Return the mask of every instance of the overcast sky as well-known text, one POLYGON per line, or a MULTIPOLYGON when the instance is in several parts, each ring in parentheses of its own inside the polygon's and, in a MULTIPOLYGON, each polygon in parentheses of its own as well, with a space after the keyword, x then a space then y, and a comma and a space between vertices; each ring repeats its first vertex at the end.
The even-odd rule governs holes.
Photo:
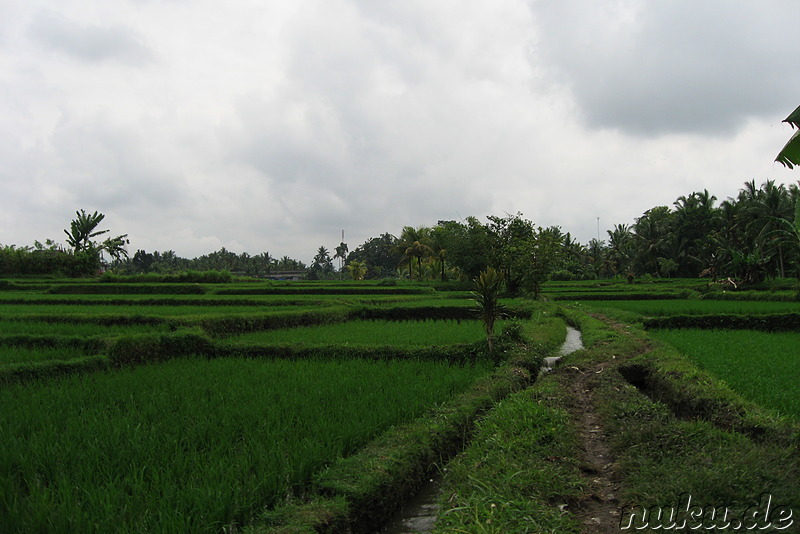
POLYGON ((800 31, 800 3, 795 0, 623 0, 592 2, 585 0, 128 0, 0 0, 0 244, 22 246, 50 238, 65 243, 64 230, 79 209, 106 213, 103 229, 130 235, 129 252, 173 249, 180 256, 195 257, 224 247, 238 253, 286 255, 309 263, 320 244, 332 251, 344 233, 350 250, 385 231, 398 236, 403 226, 435 225, 438 220, 519 213, 541 226, 557 225, 585 244, 617 223, 631 223, 646 210, 706 188, 721 201, 736 195, 747 180, 795 183, 800 175, 772 161, 793 131, 781 121, 800 103, 800 31))

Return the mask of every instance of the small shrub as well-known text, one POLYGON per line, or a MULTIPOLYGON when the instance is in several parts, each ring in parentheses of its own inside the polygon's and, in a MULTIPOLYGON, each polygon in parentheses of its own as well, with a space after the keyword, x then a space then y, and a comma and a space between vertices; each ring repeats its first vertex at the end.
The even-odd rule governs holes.
POLYGON ((518 320, 511 320, 504 324, 500 336, 503 340, 514 343, 521 343, 525 341, 523 332, 524 328, 522 323, 518 320))

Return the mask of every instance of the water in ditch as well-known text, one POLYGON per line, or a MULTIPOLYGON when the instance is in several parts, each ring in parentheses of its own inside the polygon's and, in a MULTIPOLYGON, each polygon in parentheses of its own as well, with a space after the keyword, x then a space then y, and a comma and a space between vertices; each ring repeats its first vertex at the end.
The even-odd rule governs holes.
MULTIPOLYGON (((424 485, 403 507, 399 513, 381 530, 381 534, 425 534, 432 531, 438 514, 438 506, 440 478, 437 476, 424 485)), ((580 331, 567 325, 567 333, 565 341, 559 351, 559 356, 546 358, 544 362, 544 368, 549 371, 557 365, 561 358, 577 350, 584 348, 580 331)))
POLYGON ((440 476, 429 480, 403 507, 393 520, 388 523, 381 531, 382 534, 400 534, 427 533, 432 532, 439 508, 438 503, 439 494, 440 476))
POLYGON ((567 331, 566 338, 559 351, 558 356, 548 357, 544 359, 543 371, 549 371, 558 365, 562 357, 581 349, 584 348, 580 331, 570 326, 567 326, 567 331))

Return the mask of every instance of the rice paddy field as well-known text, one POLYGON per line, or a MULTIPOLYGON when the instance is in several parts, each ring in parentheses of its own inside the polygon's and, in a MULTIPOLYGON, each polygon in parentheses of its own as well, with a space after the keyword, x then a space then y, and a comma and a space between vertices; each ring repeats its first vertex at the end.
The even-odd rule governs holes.
POLYGON ((32 334, 39 335, 85 336, 112 336, 126 334, 167 331, 169 326, 165 323, 157 324, 100 324, 88 322, 45 321, 0 319, 0 334, 5 335, 32 334))
POLYGON ((73 346, 43 347, 4 346, 0 345, 0 366, 7 364, 13 364, 31 362, 54 361, 65 361, 91 355, 94 351, 85 348, 73 346))
POLYGON ((225 526, 246 520, 255 511, 304 486, 316 470, 339 457, 350 454, 383 429, 418 415, 435 403, 444 401, 487 371, 486 365, 454 366, 432 362, 303 361, 211 360, 184 359, 129 369, 68 377, 43 383, 20 384, 0 389, 0 504, 0 522, 8 532, 217 532, 225 526))
POLYGON ((350 310, 379 309, 386 313, 405 308, 404 316, 442 308, 463 310, 472 305, 467 292, 435 294, 427 287, 414 294, 384 293, 372 286, 369 293, 324 291, 317 295, 306 286, 287 284, 276 294, 259 294, 254 283, 207 285, 201 294, 183 295, 174 287, 161 296, 153 287, 140 294, 136 284, 121 285, 114 294, 93 293, 90 283, 82 282, 83 293, 48 293, 49 284, 17 284, 15 291, 0 291, 0 379, 23 368, 22 378, 0 382, 0 532, 222 532, 247 523, 253 515, 307 489, 315 473, 356 451, 388 428, 410 421, 453 398, 495 367, 489 359, 458 364, 432 360, 402 359, 326 358, 318 351, 313 358, 298 359, 183 356, 152 363, 119 366, 113 363, 62 375, 59 370, 84 357, 100 358, 121 338, 134 345, 140 340, 157 344, 177 330, 218 340, 258 347, 291 342, 335 346, 449 347, 479 342, 485 334, 475 320, 347 320, 350 310), (281 328, 285 317, 312 321, 303 328, 281 328), (202 332, 203 325, 225 323, 225 332, 202 332), (56 371, 36 374, 57 364, 56 371))
POLYGON ((770 333, 747 330, 716 330, 678 329, 652 332, 654 336, 673 345, 700 367, 726 382, 729 386, 745 398, 784 415, 800 420, 800 332, 776 332, 770 333))
MULTIPOLYGON (((465 318, 473 304, 467 291, 434 290, 431 286, 274 283, 191 284, 192 295, 173 284, 161 295, 156 284, 121 284, 93 292, 92 281, 24 281, 0 295, 0 532, 234 532, 257 514, 308 490, 315 476, 339 460, 355 454, 385 430, 420 417, 457 396, 492 371, 494 363, 471 356, 458 363, 434 359, 362 357, 374 348, 390 346, 410 354, 419 347, 472 348, 486 336, 480 322, 465 318), (185 340, 199 340, 199 347, 235 347, 320 346, 309 358, 211 356, 178 346, 185 340), (133 358, 115 360, 113 350, 120 354, 139 344, 143 347, 133 358), (152 347, 177 351, 148 361, 152 347), (327 347, 336 347, 338 356, 325 358, 327 347), (88 358, 91 365, 69 367, 88 358)), ((783 415, 798 418, 798 332, 782 334, 682 329, 652 333, 748 398, 783 415)), ((613 309, 634 318, 675 315, 800 313, 800 302, 717 301, 675 298, 685 288, 673 281, 645 289, 651 293, 670 292, 669 299, 625 299, 624 287, 593 283, 551 285, 551 295, 615 295, 611 300, 582 300, 576 308, 598 314, 613 309)), ((507 299, 511 308, 539 309, 527 299, 507 299)))
POLYGON ((800 302, 739 301, 711 300, 686 300, 677 299, 673 300, 619 300, 609 301, 601 300, 581 302, 581 306, 594 309, 613 308, 645 316, 698 315, 735 314, 745 315, 785 313, 800 313, 800 302))
MULTIPOLYGON (((476 343, 485 335, 483 324, 476 320, 457 321, 453 320, 403 321, 369 320, 367 321, 350 321, 343 323, 263 331, 243 334, 228 339, 233 342, 245 344, 282 344, 299 343, 313 345, 318 344, 322 345, 335 344, 359 346, 422 346, 476 343)), ((495 327, 498 331, 502 329, 504 322, 499 320, 495 327)))
MULTIPOLYGON (((800 334, 796 330, 768 332, 755 330, 681 328, 653 330, 651 335, 677 348, 687 359, 726 383, 743 397, 779 414, 797 419, 800 418, 800 405, 797 401, 800 396, 800 334)), ((656 287, 681 288, 672 282, 641 287, 629 287, 626 300, 621 284, 596 287, 589 283, 583 283, 570 289, 569 284, 558 284, 551 288, 555 295, 560 292, 587 295, 591 298, 573 304, 575 308, 594 313, 609 313, 626 322, 638 322, 651 317, 691 316, 746 317, 800 313, 800 301, 768 300, 775 293, 768 291, 749 291, 739 296, 741 300, 717 300, 713 298, 701 299, 696 294, 689 298, 649 299, 640 297, 656 287), (621 293, 612 300, 603 300, 603 296, 611 292, 621 293)), ((696 291, 701 285, 693 280, 683 288, 696 291)))

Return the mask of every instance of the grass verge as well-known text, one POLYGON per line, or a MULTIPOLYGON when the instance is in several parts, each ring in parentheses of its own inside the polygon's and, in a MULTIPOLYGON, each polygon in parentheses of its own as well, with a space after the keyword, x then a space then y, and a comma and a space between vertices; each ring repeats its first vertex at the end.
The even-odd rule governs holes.
POLYGON ((576 437, 567 411, 554 405, 554 401, 565 393, 551 380, 543 380, 540 384, 510 396, 501 402, 478 424, 475 437, 468 448, 448 465, 442 490, 440 513, 434 533, 464 532, 483 533, 530 532, 576 533, 581 531, 575 519, 558 507, 578 498, 582 488, 576 465, 576 437))

